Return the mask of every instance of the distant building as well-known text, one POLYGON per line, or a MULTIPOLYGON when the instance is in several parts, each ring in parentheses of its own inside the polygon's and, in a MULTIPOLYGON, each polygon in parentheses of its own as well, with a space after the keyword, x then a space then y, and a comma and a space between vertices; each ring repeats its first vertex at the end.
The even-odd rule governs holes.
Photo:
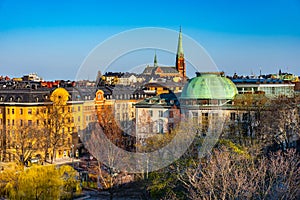
POLYGON ((145 99, 135 104, 136 120, 136 141, 142 143, 145 139, 158 133, 166 133, 175 127, 178 123, 180 118, 179 101, 177 96, 173 93, 168 93, 166 94, 161 94, 157 96, 145 99))
MULTIPOLYGON (((241 135, 250 138, 254 138, 260 121, 260 115, 264 112, 269 113, 269 100, 267 93, 252 89, 257 92, 246 92, 238 95, 238 89, 231 79, 225 77, 224 73, 214 72, 197 73, 197 76, 189 80, 180 94, 175 95, 171 93, 166 93, 146 99, 136 104, 136 131, 137 141, 142 143, 146 138, 158 133, 160 134, 168 132, 181 123, 188 123, 188 126, 194 127, 200 137, 204 138, 214 134, 218 137, 224 129, 223 135, 227 133, 234 135, 241 135), (174 113, 178 113, 176 119, 174 121, 174 113)), ((286 136, 287 133, 291 134, 291 131, 286 129, 285 125, 277 124, 281 128, 275 131, 273 136, 283 145, 295 146, 296 142, 300 138, 295 134, 286 136)), ((291 89, 293 85, 282 83, 282 85, 277 86, 276 83, 268 83, 268 87, 275 88, 276 95, 276 87, 281 88, 287 86, 291 89)), ((291 111, 291 117, 296 124, 298 112, 291 111)), ((292 94, 290 90, 277 90, 283 95, 292 94)))
POLYGON ((235 84, 238 90, 239 94, 252 93, 252 94, 256 93, 261 92, 265 93, 266 96, 270 98, 275 98, 280 96, 293 97, 294 95, 294 91, 295 83, 289 82, 291 81, 286 81, 279 79, 270 79, 272 78, 265 79, 261 79, 255 78, 247 79, 243 78, 241 79, 232 79, 232 80, 235 84))
POLYGON ((148 83, 143 86, 143 90, 145 94, 150 94, 148 95, 154 96, 166 93, 178 93, 182 92, 182 90, 185 84, 182 82, 175 82, 168 81, 164 82, 152 82, 148 83))
POLYGON ((24 75, 22 78, 23 81, 32 81, 39 82, 44 81, 43 78, 39 77, 36 73, 31 73, 27 75, 24 75))
POLYGON ((175 94, 171 92, 167 93, 162 93, 159 95, 151 98, 147 98, 139 103, 135 104, 136 108, 136 136, 140 139, 136 141, 141 141, 157 133, 164 133, 168 132, 179 124, 183 119, 190 119, 194 122, 201 125, 204 130, 208 130, 209 127, 213 126, 213 119, 215 124, 220 117, 230 116, 230 109, 226 110, 226 106, 231 105, 233 100, 237 94, 237 89, 231 80, 218 73, 198 73, 197 77, 191 79, 185 86, 182 92, 175 94))
POLYGON ((188 121, 188 123, 194 123, 194 125, 198 127, 199 133, 204 136, 210 134, 216 134, 215 132, 223 130, 222 129, 223 124, 227 118, 228 119, 233 111, 232 109, 233 101, 236 96, 238 92, 236 87, 231 80, 225 77, 223 73, 213 73, 211 72, 205 73, 197 73, 197 76, 191 79, 186 85, 180 97, 180 106, 183 117, 183 121, 188 121))
POLYGON ((180 29, 178 43, 176 58, 176 62, 174 67, 172 66, 158 66, 157 57, 155 53, 154 60, 154 65, 152 66, 147 66, 144 70, 142 74, 143 75, 151 76, 168 77, 181 77, 183 81, 184 80, 186 79, 186 69, 184 55, 182 44, 182 36, 181 27, 180 29))
MULTIPOLYGON (((34 131, 44 128, 45 122, 46 121, 51 119, 46 119, 46 113, 53 108, 55 99, 59 101, 62 100, 67 101, 61 107, 61 113, 65 116, 64 120, 66 124, 58 130, 66 134, 60 141, 58 148, 54 156, 50 146, 48 154, 46 156, 48 160, 52 157, 61 158, 71 156, 72 147, 71 146, 75 144, 74 151, 78 148, 78 136, 75 142, 73 135, 81 135, 88 129, 89 123, 96 120, 94 106, 89 103, 93 101, 95 94, 94 89, 80 88, 76 88, 68 84, 68 82, 60 81, 60 85, 66 87, 43 87, 41 82, 22 81, 22 82, 7 81, 5 82, 0 82, 0 161, 13 161, 18 158, 14 157, 18 154, 14 153, 18 149, 19 138, 17 137, 22 130, 26 131, 27 127, 34 128, 34 131)), ((34 140, 32 143, 32 148, 40 144, 34 140)), ((43 155, 44 152, 38 151, 31 155, 33 156, 37 154, 43 155)))
POLYGON ((119 85, 123 85, 127 86, 136 84, 139 80, 140 81, 137 76, 136 74, 132 74, 128 73, 127 75, 126 72, 123 76, 118 78, 118 80, 117 84, 119 85))

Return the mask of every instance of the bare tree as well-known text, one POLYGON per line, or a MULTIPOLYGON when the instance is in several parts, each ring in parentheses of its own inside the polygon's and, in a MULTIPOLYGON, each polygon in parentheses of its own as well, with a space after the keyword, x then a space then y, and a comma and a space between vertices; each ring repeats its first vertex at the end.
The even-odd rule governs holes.
POLYGON ((275 142, 275 147, 278 146, 283 150, 290 147, 294 147, 296 144, 296 140, 299 139, 300 134, 299 133, 299 123, 300 125, 299 116, 299 98, 279 97, 281 98, 273 99, 266 109, 262 114, 261 118, 260 129, 261 135, 264 137, 260 138, 267 143, 265 145, 272 146, 275 142))
POLYGON ((124 138, 122 134, 122 130, 120 128, 120 123, 119 125, 116 119, 115 120, 114 112, 113 108, 110 106, 104 106, 103 109, 102 109, 96 113, 98 118, 98 123, 103 131, 103 132, 111 142, 120 147, 124 147, 124 138))
POLYGON ((83 142, 85 146, 88 150, 98 161, 98 165, 97 169, 99 178, 102 186, 109 191, 111 200, 113 197, 114 191, 113 187, 117 182, 117 178, 119 171, 115 167, 117 162, 123 162, 116 158, 120 158, 119 151, 112 147, 115 145, 121 148, 124 147, 124 143, 121 129, 120 129, 119 125, 115 119, 112 107, 108 106, 104 106, 103 108, 96 113, 98 118, 98 121, 93 124, 90 124, 90 130, 86 133, 90 136, 86 136, 83 142), (104 163, 100 162, 104 160, 104 163))
POLYGON ((198 165, 195 167, 186 168, 185 173, 179 173, 178 178, 188 191, 187 195, 188 195, 190 199, 298 199, 300 196, 300 190, 299 186, 300 182, 300 158, 295 150, 289 150, 284 153, 280 151, 270 155, 269 157, 265 156, 256 160, 250 157, 246 154, 240 154, 234 153, 227 148, 222 148, 219 150, 215 149, 209 157, 205 160, 199 161, 198 165))
POLYGON ((39 141, 41 137, 41 133, 38 128, 34 125, 30 124, 17 124, 12 128, 11 133, 10 141, 11 146, 10 151, 14 154, 16 155, 16 159, 17 159, 19 163, 24 164, 28 163, 29 159, 36 153, 40 150, 41 150, 39 143, 39 141))
POLYGON ((223 136, 227 138, 240 145, 246 146, 253 145, 258 142, 261 142, 261 138, 259 128, 258 128, 261 123, 261 116, 266 109, 267 105, 269 105, 269 99, 263 94, 244 94, 242 95, 238 95, 234 101, 234 109, 230 117, 226 122, 226 126, 225 127, 223 136))
POLYGON ((44 151, 44 158, 46 162, 47 156, 52 150, 51 163, 55 158, 57 149, 67 144, 66 143, 66 139, 72 134, 71 124, 72 114, 72 109, 71 105, 67 105, 65 100, 61 98, 55 98, 52 103, 44 107, 41 111, 38 117, 42 122, 41 124, 41 128, 43 131, 43 138, 42 136, 41 141, 44 151))

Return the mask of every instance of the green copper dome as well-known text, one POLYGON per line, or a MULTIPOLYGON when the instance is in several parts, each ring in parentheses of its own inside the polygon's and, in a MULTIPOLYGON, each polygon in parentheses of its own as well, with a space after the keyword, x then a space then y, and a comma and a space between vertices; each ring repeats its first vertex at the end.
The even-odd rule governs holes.
POLYGON ((221 73, 197 73, 197 77, 192 78, 185 86, 182 93, 181 98, 184 99, 223 99, 232 100, 238 92, 236 87, 234 83, 229 79, 223 76, 221 76, 221 73))

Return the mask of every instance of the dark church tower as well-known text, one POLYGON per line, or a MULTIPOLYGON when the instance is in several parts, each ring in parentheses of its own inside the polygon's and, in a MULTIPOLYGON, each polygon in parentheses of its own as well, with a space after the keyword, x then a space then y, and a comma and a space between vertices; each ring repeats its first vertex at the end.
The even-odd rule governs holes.
POLYGON ((182 46, 182 37, 181 26, 180 29, 178 42, 178 45, 176 59, 176 67, 177 71, 180 73, 180 76, 185 78, 186 76, 186 69, 185 65, 184 54, 182 46))

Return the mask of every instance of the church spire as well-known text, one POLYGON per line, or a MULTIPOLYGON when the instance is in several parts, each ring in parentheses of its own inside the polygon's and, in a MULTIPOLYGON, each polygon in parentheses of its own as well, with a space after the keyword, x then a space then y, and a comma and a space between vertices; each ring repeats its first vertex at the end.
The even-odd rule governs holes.
POLYGON ((176 59, 176 69, 179 73, 181 77, 186 78, 186 70, 185 65, 184 54, 182 44, 182 34, 181 25, 180 27, 178 43, 176 59))
POLYGON ((181 25, 180 27, 179 36, 178 43, 177 52, 177 56, 182 56, 182 58, 184 54, 182 44, 182 34, 181 25))
POLYGON ((158 66, 157 61, 156 51, 155 50, 154 63, 154 67, 157 67, 158 66))

